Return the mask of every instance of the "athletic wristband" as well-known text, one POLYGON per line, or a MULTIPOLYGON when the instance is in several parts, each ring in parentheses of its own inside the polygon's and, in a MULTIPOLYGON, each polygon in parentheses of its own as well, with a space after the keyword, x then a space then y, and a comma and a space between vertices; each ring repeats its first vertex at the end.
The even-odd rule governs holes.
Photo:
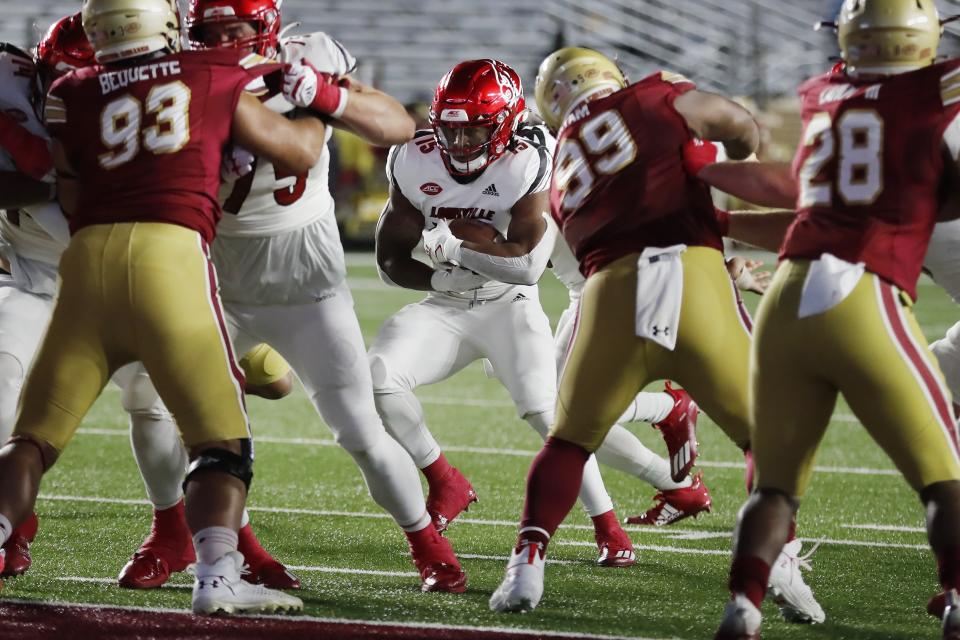
POLYGON ((339 103, 334 111, 332 111, 329 115, 334 118, 339 119, 345 111, 349 98, 349 91, 346 87, 338 86, 339 96, 339 103))

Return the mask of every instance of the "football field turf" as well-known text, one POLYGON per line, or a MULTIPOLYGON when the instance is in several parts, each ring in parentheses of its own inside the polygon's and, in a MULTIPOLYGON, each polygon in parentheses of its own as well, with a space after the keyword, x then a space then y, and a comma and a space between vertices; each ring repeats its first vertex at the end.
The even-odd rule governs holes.
MULTIPOLYGON (((725 602, 731 527, 744 498, 742 455, 705 415, 699 423, 700 467, 713 498, 713 512, 663 528, 628 527, 639 558, 629 569, 599 569, 589 520, 578 505, 551 543, 544 600, 536 611, 521 616, 490 613, 486 602, 503 575, 504 561, 515 536, 527 470, 541 440, 516 414, 504 389, 475 363, 449 381, 418 390, 429 424, 451 460, 472 482, 481 499, 448 532, 470 578, 464 595, 422 594, 401 532, 370 499, 356 466, 337 446, 302 392, 275 403, 252 398, 249 403, 256 439, 256 472, 249 501, 253 525, 264 545, 301 577, 308 616, 558 631, 651 638, 711 638, 725 602)), ((798 626, 783 623, 773 604, 764 603, 765 638, 938 639, 939 623, 923 611, 927 598, 939 589, 932 555, 926 547, 921 506, 910 489, 841 401, 821 449, 812 486, 801 512, 798 531, 806 550, 822 539, 806 577, 828 616, 824 625, 798 626)), ((96 405, 64 456, 44 481, 38 506, 41 529, 33 546, 34 566, 27 575, 6 582, 2 598, 188 609, 190 577, 179 573, 168 587, 147 592, 118 589, 115 576, 148 531, 151 512, 131 454, 126 420, 116 388, 110 387, 96 405)), ((421 295, 381 285, 368 254, 351 255, 349 277, 368 345, 385 317, 421 295)), ((922 280, 917 312, 929 341, 941 337, 958 316, 957 307, 928 279, 922 280)), ((617 471, 601 468, 620 517, 648 509, 654 489, 617 471)), ((554 322, 566 304, 566 290, 548 273, 540 284, 543 304, 554 322)), ((663 454, 662 440, 647 424, 632 425, 646 445, 663 454)), ((754 309, 759 298, 747 293, 748 305, 754 309)))

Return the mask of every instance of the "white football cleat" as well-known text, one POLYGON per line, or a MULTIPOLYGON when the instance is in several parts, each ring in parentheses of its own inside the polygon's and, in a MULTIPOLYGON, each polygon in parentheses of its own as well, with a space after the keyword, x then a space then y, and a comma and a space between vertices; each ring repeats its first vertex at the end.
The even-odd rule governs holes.
POLYGON ((759 640, 762 617, 760 612, 747 597, 739 593, 735 598, 727 603, 721 624, 715 636, 715 640, 759 640))
POLYGON ((521 612, 532 611, 538 604, 544 591, 544 570, 545 560, 541 555, 542 544, 528 541, 518 550, 513 550, 509 559, 504 580, 490 598, 489 607, 494 612, 521 612))
POLYGON ((809 586, 805 583, 801 574, 801 569, 813 570, 808 561, 818 545, 804 556, 799 555, 802 544, 798 538, 786 544, 771 569, 768 584, 767 595, 777 603, 784 620, 793 623, 821 623, 825 621, 825 613, 815 598, 809 586))
POLYGON ((235 550, 223 555, 215 564, 196 563, 191 571, 195 576, 192 599, 192 611, 198 614, 269 613, 302 610, 303 604, 300 599, 282 592, 259 585, 251 584, 242 579, 241 575, 245 568, 243 555, 235 550))

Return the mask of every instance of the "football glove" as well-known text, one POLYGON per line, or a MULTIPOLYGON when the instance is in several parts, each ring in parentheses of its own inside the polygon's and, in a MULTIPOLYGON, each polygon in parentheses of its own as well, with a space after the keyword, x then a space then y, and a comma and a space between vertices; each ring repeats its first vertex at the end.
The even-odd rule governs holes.
POLYGON ((718 146, 711 141, 694 138, 685 143, 682 148, 683 164, 685 171, 690 175, 695 177, 707 166, 713 164, 717 161, 718 151, 718 146))
POLYGON ((319 113, 336 118, 340 117, 345 109, 348 101, 348 86, 344 86, 336 75, 317 71, 305 58, 303 61, 285 64, 283 74, 283 95, 290 102, 299 107, 311 109, 319 113))
POLYGON ((232 182, 250 173, 254 168, 254 163, 256 158, 253 154, 242 147, 233 145, 228 153, 224 153, 222 157, 221 168, 221 178, 223 182, 232 182))
POLYGON ((433 229, 423 231, 423 246, 425 252, 435 266, 451 265, 458 265, 460 261, 460 254, 462 241, 453 235, 446 220, 440 219, 433 229))

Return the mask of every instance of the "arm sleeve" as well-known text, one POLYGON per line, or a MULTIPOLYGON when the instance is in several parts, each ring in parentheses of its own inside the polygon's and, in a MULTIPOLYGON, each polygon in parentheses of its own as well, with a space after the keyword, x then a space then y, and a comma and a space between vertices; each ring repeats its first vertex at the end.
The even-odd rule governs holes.
MULTIPOLYGON (((546 230, 540 241, 528 254, 517 257, 499 257, 478 252, 465 248, 461 248, 460 262, 462 266, 493 280, 509 284, 532 285, 539 280, 549 261, 556 239, 557 228, 545 220, 546 230)), ((547 214, 545 211, 542 215, 546 218, 547 214)))

